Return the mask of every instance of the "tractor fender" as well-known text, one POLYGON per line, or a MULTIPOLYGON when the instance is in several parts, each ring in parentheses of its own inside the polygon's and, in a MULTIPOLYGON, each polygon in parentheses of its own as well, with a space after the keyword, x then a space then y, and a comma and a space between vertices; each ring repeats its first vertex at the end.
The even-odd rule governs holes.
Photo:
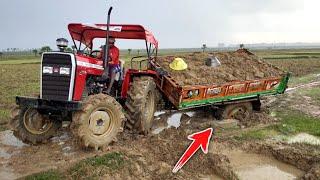
POLYGON ((130 87, 130 83, 133 81, 133 77, 148 76, 155 77, 157 73, 156 71, 150 70, 145 70, 143 71, 130 69, 126 71, 122 86, 121 94, 121 98, 125 99, 126 97, 127 99, 127 93, 130 87))

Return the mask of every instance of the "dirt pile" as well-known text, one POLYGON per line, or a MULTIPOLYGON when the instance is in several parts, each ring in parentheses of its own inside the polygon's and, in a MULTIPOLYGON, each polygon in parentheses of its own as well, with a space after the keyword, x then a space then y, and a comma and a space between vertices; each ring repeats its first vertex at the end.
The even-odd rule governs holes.
POLYGON ((193 85, 223 84, 224 83, 234 81, 252 80, 265 78, 272 77, 277 77, 281 75, 283 71, 261 60, 256 56, 243 53, 231 52, 226 52, 222 53, 196 53, 184 55, 180 55, 179 57, 184 59, 184 60, 188 65, 188 69, 183 71, 175 71, 169 68, 169 64, 177 57, 171 56, 163 57, 159 57, 157 61, 173 78, 176 81, 182 86, 193 85), (221 66, 217 67, 210 67, 205 65, 205 61, 210 57, 217 57, 221 63, 221 66))
MULTIPOLYGON (((155 177, 159 179, 198 179, 206 175, 211 175, 214 173, 228 179, 238 179, 236 175, 232 170, 228 158, 220 154, 216 154, 210 153, 208 156, 199 150, 178 174, 173 174, 171 171, 178 159, 190 144, 190 141, 186 140, 188 133, 182 129, 177 130, 174 128, 164 130, 160 135, 153 135, 153 137, 133 140, 138 137, 131 137, 125 136, 123 140, 119 141, 119 145, 121 148, 121 142, 125 142, 129 140, 133 143, 124 148, 120 150, 128 155, 130 158, 132 163, 129 169, 131 169, 131 177, 146 179, 151 179, 155 177), (199 175, 199 169, 201 169, 201 173, 199 175)), ((127 173, 125 172, 121 173, 116 173, 119 175, 127 173)))

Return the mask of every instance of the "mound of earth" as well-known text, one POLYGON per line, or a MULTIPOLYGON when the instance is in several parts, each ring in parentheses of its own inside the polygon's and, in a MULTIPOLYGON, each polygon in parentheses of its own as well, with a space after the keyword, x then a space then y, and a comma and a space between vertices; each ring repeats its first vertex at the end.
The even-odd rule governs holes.
POLYGON ((188 70, 178 71, 172 70, 169 65, 176 57, 172 56, 160 57, 156 60, 170 75, 177 82, 182 86, 193 85, 202 85, 221 84, 234 81, 254 80, 272 77, 276 77, 281 76, 284 72, 278 68, 268 63, 263 61, 254 55, 250 55, 245 53, 233 52, 217 52, 213 53, 196 53, 183 55, 179 55, 179 58, 183 58, 188 65, 188 70), (221 63, 221 66, 215 67, 206 66, 205 61, 210 57, 217 57, 221 63))

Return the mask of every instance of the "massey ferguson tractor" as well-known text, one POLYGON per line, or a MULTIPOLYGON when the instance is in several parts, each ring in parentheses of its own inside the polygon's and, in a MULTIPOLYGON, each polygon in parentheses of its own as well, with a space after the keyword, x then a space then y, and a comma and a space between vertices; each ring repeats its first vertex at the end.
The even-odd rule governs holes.
POLYGON ((187 86, 180 85, 174 78, 157 63, 158 43, 154 36, 142 26, 138 25, 110 24, 110 16, 112 8, 110 8, 108 14, 108 24, 69 24, 68 28, 75 47, 77 51, 72 53, 64 52, 67 42, 63 39, 58 39, 57 43, 61 50, 57 52, 51 52, 43 53, 41 61, 40 86, 40 95, 36 97, 16 97, 17 108, 12 111, 12 119, 10 123, 15 136, 27 143, 36 144, 45 142, 54 135, 61 126, 63 121, 71 121, 70 128, 73 134, 79 141, 82 146, 97 149, 101 148, 112 142, 125 127, 138 133, 146 135, 151 129, 157 104, 161 100, 166 108, 181 110, 209 106, 216 110, 221 118, 227 119, 239 117, 248 117, 251 111, 260 109, 260 97, 285 93, 290 74, 284 74, 278 77, 270 77, 262 79, 242 81, 234 81, 223 84, 210 84, 187 86), (110 37, 117 39, 142 40, 146 47, 146 56, 132 57, 131 62, 131 68, 125 68, 122 61, 120 70, 116 75, 115 79, 111 80, 109 60, 110 50, 108 45, 110 37), (94 44, 97 40, 105 40, 104 52, 104 58, 98 58, 99 50, 94 50, 94 44), (133 63, 138 63, 139 68, 133 69, 133 63), (107 90, 112 87, 111 91, 107 90))
MULTIPOLYGON (((154 70, 124 69, 122 61, 121 66, 121 71, 117 73, 111 92, 107 95, 106 93, 110 80, 108 57, 109 48, 108 43, 110 37, 117 39, 125 39, 142 40, 145 42, 147 55, 143 61, 149 62, 157 52, 158 43, 154 36, 142 26, 136 25, 110 24, 110 16, 112 8, 110 8, 108 15, 108 24, 69 24, 68 27, 71 37, 77 50, 77 53, 71 53, 63 52, 64 47, 67 46, 67 41, 63 39, 58 39, 57 44, 62 51, 56 52, 49 52, 43 53, 41 61, 40 95, 37 97, 16 97, 16 104, 19 106, 13 110, 11 124, 15 136, 27 143, 36 144, 45 142, 54 135, 62 125, 62 121, 71 121, 70 129, 85 147, 91 147, 97 149, 106 145, 113 141, 118 133, 123 130, 125 123, 127 128, 134 129, 140 133, 147 134, 150 130, 156 106, 156 85, 153 79, 156 73, 154 70), (99 39, 106 40, 105 50, 106 58, 98 59, 96 56, 98 50, 92 50, 93 46, 93 41, 99 39)), ((143 57, 135 57, 132 61, 135 59, 143 57)))

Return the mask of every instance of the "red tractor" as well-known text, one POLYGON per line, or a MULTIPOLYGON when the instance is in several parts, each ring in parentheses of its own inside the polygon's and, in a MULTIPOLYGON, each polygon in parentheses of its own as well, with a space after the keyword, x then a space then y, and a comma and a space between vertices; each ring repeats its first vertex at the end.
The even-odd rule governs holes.
MULTIPOLYGON (((114 140, 117 134, 123 130, 124 126, 140 133, 146 134, 150 131, 156 106, 157 89, 153 77, 157 74, 157 70, 148 69, 144 70, 138 69, 127 69, 123 67, 123 63, 121 63, 121 70, 117 73, 112 87, 111 92, 106 93, 110 82, 109 65, 108 61, 109 47, 107 43, 111 37, 118 39, 123 39, 144 40, 146 47, 146 54, 144 62, 150 62, 157 53, 158 43, 154 36, 141 25, 109 24, 110 20, 111 8, 108 15, 108 24, 69 24, 68 28, 75 47, 78 49, 75 53, 68 53, 63 51, 67 42, 63 39, 57 39, 58 45, 62 50, 59 52, 51 52, 43 53, 41 61, 40 95, 34 98, 28 97, 16 97, 16 104, 20 106, 13 110, 13 116, 11 124, 15 136, 27 143, 36 144, 45 142, 54 135, 61 126, 63 121, 71 121, 70 129, 85 147, 89 147, 97 149, 107 145, 114 140), (96 56, 97 50, 93 50, 93 42, 98 39, 106 40, 105 51, 105 58, 99 59, 96 56)), ((136 58, 143 58, 141 56, 131 59, 132 64, 136 58)))

